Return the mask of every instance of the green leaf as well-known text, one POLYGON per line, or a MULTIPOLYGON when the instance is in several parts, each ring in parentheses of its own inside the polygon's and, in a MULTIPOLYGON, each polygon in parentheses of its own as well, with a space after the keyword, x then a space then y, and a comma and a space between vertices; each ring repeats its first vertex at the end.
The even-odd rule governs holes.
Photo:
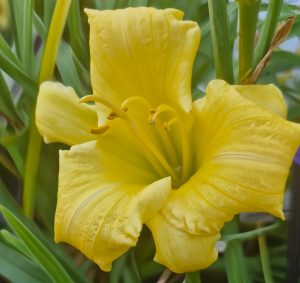
POLYGON ((26 226, 45 247, 49 250, 51 250, 51 253, 57 257, 71 276, 72 276, 74 282, 86 283, 90 283, 90 282, 81 271, 68 256, 61 250, 59 245, 55 244, 44 236, 40 230, 37 227, 33 221, 24 216, 22 212, 16 202, 12 198, 5 187, 3 183, 0 178, 0 205, 7 207, 10 211, 14 213, 22 223, 22 224, 26 226))
MULTIPOLYGON (((239 241, 231 241, 227 246, 224 256, 225 260, 225 265, 227 278, 229 283, 250 283, 250 278, 247 267, 246 261, 243 252, 241 244, 239 241)), ((236 218, 231 221, 224 224, 223 233, 228 235, 232 234, 236 234, 238 231, 238 223, 236 218)))
POLYGON ((53 255, 35 236, 15 215, 3 206, 0 206, 0 210, 2 211, 4 217, 10 226, 13 230, 24 242, 28 249, 32 253, 32 257, 36 260, 53 281, 56 282, 72 283, 72 280, 65 270, 53 255))
POLYGON ((32 15, 34 0, 25 0, 21 1, 17 0, 11 0, 12 15, 13 17, 15 41, 17 52, 22 63, 23 68, 30 74, 32 70, 33 64, 32 65, 33 60, 32 37, 32 15))
MULTIPOLYGON (((0 150, 0 164, 2 164, 8 171, 12 173, 15 177, 20 178, 20 175, 15 165, 11 159, 8 154, 6 154, 3 150, 0 150)), ((1 146, 0 148, 1 149, 1 146)))
POLYGON ((128 252, 127 252, 115 261, 114 261, 112 266, 112 270, 109 275, 109 282, 112 283, 119 283, 123 273, 127 258, 128 258, 128 252))
POLYGON ((285 70, 289 68, 300 68, 300 56, 294 53, 282 50, 278 51, 274 51, 271 57, 270 58, 270 63, 266 66, 266 71, 277 72, 285 70))
POLYGON ((51 21, 55 6, 56 2, 55 0, 46 0, 48 1, 43 1, 44 9, 43 13, 44 17, 44 24, 48 32, 49 28, 51 21))
POLYGON ((31 253, 30 252, 24 243, 21 239, 17 237, 13 234, 8 231, 3 229, 3 230, 0 231, 0 241, 13 248, 20 253, 29 258, 31 257, 31 253))
POLYGON ((89 58, 89 51, 87 38, 86 38, 82 23, 81 16, 80 0, 73 0, 70 9, 67 24, 70 40, 70 44, 72 48, 72 49, 76 55, 84 65, 88 66, 89 58))
POLYGON ((190 273, 186 273, 184 283, 201 283, 200 276, 199 272, 188 272, 190 273))
POLYGON ((32 79, 28 74, 24 72, 21 61, 13 54, 9 46, 1 34, 0 36, 0 68, 1 68, 12 78, 18 82, 25 88, 27 88, 29 92, 34 94, 34 92, 37 88, 35 83, 32 79))
POLYGON ((124 283, 141 283, 142 281, 138 268, 136 262, 134 252, 133 250, 130 250, 129 253, 128 259, 127 259, 124 270, 123 269, 122 277, 124 281, 124 283))
POLYGON ((216 71, 217 78, 223 79, 230 83, 234 83, 234 77, 232 63, 232 53, 230 41, 228 23, 227 8, 227 4, 225 0, 208 0, 209 14, 211 30, 211 35, 213 44, 214 60, 216 71))
POLYGON ((57 66, 63 82, 65 85, 72 86, 76 91, 79 96, 83 96, 86 92, 83 88, 80 82, 80 80, 72 55, 72 50, 68 44, 64 42, 61 42, 58 55, 57 66))
POLYGON ((5 80, 1 72, 0 73, 0 116, 2 112, 4 114, 11 119, 16 119, 18 118, 13 101, 9 91, 5 80))
POLYGON ((223 235, 221 239, 222 241, 231 242, 229 241, 239 240, 244 241, 242 240, 247 240, 255 238, 258 236, 263 235, 272 231, 279 228, 281 224, 280 221, 269 226, 256 229, 246 232, 242 233, 232 234, 223 235))
POLYGON ((0 241, 0 274, 9 280, 14 283, 50 283, 51 281, 47 274, 27 258, 23 255, 13 248, 6 245, 0 241))

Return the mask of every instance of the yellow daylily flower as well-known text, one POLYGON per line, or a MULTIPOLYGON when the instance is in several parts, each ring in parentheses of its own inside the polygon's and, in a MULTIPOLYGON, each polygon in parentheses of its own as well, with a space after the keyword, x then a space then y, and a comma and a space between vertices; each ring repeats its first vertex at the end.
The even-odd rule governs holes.
POLYGON ((69 150, 60 150, 60 164, 58 198, 55 220, 55 240, 67 242, 78 248, 105 271, 111 270, 111 262, 137 243, 143 224, 147 225, 152 232, 157 250, 155 260, 175 272, 186 272, 204 268, 217 259, 217 252, 215 246, 224 223, 240 212, 267 212, 283 219, 282 206, 284 188, 292 158, 300 142, 300 126, 285 120, 286 108, 280 91, 273 85, 232 86, 221 80, 210 81, 205 97, 192 103, 190 86, 193 63, 200 39, 200 31, 196 22, 182 21, 183 12, 174 9, 158 10, 151 8, 128 8, 123 10, 107 11, 86 10, 90 26, 91 72, 93 94, 79 99, 73 89, 58 83, 46 82, 41 85, 37 103, 36 122, 39 130, 47 142, 61 141, 72 146, 69 150))

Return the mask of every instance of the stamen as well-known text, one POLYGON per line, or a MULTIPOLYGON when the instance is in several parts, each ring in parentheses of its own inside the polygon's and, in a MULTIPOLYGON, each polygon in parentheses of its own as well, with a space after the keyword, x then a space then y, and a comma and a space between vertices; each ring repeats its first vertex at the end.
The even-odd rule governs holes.
POLYGON ((147 109, 151 108, 151 106, 149 102, 143 97, 139 96, 132 96, 128 98, 122 103, 121 108, 123 111, 127 111, 129 107, 130 104, 136 102, 140 102, 145 105, 147 109))
POLYGON ((125 113, 113 104, 107 100, 103 98, 98 95, 88 95, 79 99, 80 104, 81 103, 88 102, 98 102, 108 107, 109 108, 119 116, 120 118, 124 118, 125 114, 125 113))
MULTIPOLYGON (((141 144, 142 148, 146 148, 149 150, 143 151, 145 155, 154 168, 161 177, 166 176, 166 173, 172 177, 172 180, 175 186, 179 186, 180 182, 179 178, 174 170, 162 154, 156 147, 145 133, 141 130, 139 126, 133 118, 126 113, 125 113, 128 109, 128 104, 137 101, 141 102, 147 105, 148 108, 151 108, 149 102, 145 99, 141 97, 131 97, 124 101, 120 109, 109 101, 98 95, 87 95, 79 100, 80 103, 87 102, 98 102, 106 106, 112 110, 114 116, 116 115, 121 118, 136 137, 141 144)), ((103 131, 101 130, 93 129, 92 132, 103 131)))
POLYGON ((173 118, 165 124, 166 129, 170 129, 173 125, 177 124, 179 128, 179 130, 182 146, 182 180, 185 181, 189 176, 191 168, 191 158, 190 153, 188 140, 185 132, 184 131, 184 126, 183 126, 181 121, 177 118, 173 118))
POLYGON ((102 134, 106 132, 109 128, 109 126, 107 125, 102 125, 104 126, 100 126, 96 128, 91 129, 91 133, 96 134, 102 134))
POLYGON ((119 117, 116 113, 112 111, 107 117, 108 120, 113 120, 117 118, 118 117, 119 117))
POLYGON ((157 109, 153 114, 153 115, 152 119, 151 124, 155 124, 155 122, 158 116, 164 113, 171 113, 173 117, 174 116, 177 117, 178 115, 176 111, 171 107, 168 105, 162 104, 160 105, 159 105, 157 109))
MULTIPOLYGON (((164 125, 160 119, 159 118, 156 122, 156 128, 162 141, 162 142, 173 167, 173 168, 177 168, 179 166, 179 162, 178 157, 176 153, 176 151, 169 136, 164 127, 164 125)), ((176 169, 173 170, 176 171, 176 169)))

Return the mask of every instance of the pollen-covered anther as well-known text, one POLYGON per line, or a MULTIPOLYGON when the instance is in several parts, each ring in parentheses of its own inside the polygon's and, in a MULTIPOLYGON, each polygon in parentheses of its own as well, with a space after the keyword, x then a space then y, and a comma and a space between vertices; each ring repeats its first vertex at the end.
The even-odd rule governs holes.
POLYGON ((108 120, 113 120, 119 117, 117 114, 118 113, 116 113, 112 111, 111 113, 110 111, 110 113, 107 117, 108 120))
POLYGON ((96 128, 91 129, 91 133, 96 134, 102 134, 106 132, 109 128, 109 126, 105 124, 105 125, 100 126, 96 128))
POLYGON ((165 122, 164 121, 163 126, 165 130, 169 130, 170 128, 169 122, 165 122))

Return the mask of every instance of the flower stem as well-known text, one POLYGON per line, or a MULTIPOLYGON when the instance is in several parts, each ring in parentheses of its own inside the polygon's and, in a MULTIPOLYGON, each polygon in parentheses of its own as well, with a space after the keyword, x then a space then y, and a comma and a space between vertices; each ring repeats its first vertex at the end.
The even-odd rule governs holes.
POLYGON ((196 272, 192 272, 186 273, 185 278, 185 279, 184 283, 201 283, 200 273, 198 271, 196 272))
POLYGON ((238 0, 239 6, 239 74, 238 78, 239 82, 243 82, 251 72, 253 64, 254 49, 255 43, 256 26, 257 22, 260 3, 260 0, 250 0, 252 1, 238 0))
MULTIPOLYGON (((241 244, 239 241, 234 240, 229 242, 227 247, 225 251, 225 265, 227 277, 229 283, 248 283, 250 282, 248 273, 245 261, 241 244)), ((225 224, 222 232, 227 235, 239 233, 239 230, 237 218, 234 218, 232 221, 225 224)))
MULTIPOLYGON (((39 84, 46 80, 51 79, 54 69, 60 40, 63 32, 71 1, 72 0, 57 0, 54 12, 48 34, 42 58, 41 63, 38 81, 39 84)), ((34 106, 29 132, 29 139, 24 171, 24 181, 23 202, 24 214, 29 217, 32 217, 34 208, 34 201, 36 180, 38 169, 40 156, 41 142, 41 138, 35 125, 34 112, 35 107, 34 106)))
POLYGON ((262 266, 265 282, 272 283, 274 282, 272 275, 272 271, 270 267, 270 264, 268 252, 266 242, 265 236, 263 235, 262 235, 258 237, 260 255, 262 266))
POLYGON ((229 31, 228 26, 227 5, 225 0, 208 0, 209 14, 213 47, 214 58, 214 62, 216 70, 216 74, 217 78, 223 79, 229 83, 234 83, 234 78, 232 62, 232 52, 230 42, 229 31))
POLYGON ((270 45, 272 40, 275 33, 281 10, 283 2, 283 0, 270 0, 269 3, 266 18, 264 21, 257 45, 255 49, 254 60, 254 69, 256 66, 266 53, 270 45))

